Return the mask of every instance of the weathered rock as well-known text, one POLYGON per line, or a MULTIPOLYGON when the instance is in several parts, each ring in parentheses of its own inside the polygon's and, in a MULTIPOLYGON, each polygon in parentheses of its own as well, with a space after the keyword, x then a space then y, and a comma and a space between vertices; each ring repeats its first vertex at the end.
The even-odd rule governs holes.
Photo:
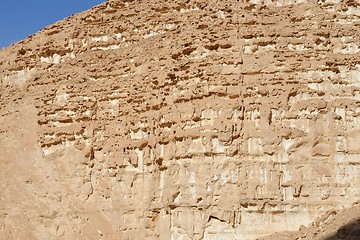
POLYGON ((118 0, 108 2, 59 22, 0 52, 0 170, 0 239, 254 239, 277 232, 298 230, 301 225, 308 226, 318 217, 328 212, 350 207, 360 199, 360 146, 360 108, 359 7, 357 1, 313 0, 187 1, 118 0))

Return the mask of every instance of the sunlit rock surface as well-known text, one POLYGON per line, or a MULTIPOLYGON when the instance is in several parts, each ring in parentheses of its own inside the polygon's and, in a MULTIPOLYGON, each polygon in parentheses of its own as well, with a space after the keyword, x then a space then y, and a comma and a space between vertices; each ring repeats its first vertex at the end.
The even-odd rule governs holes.
POLYGON ((360 9, 358 1, 255 0, 245 1, 122 1, 108 2, 59 22, 0 52, 0 185, 0 239, 237 239, 250 240, 277 232, 298 230, 301 225, 308 226, 324 213, 350 207, 360 199, 360 40, 360 9))

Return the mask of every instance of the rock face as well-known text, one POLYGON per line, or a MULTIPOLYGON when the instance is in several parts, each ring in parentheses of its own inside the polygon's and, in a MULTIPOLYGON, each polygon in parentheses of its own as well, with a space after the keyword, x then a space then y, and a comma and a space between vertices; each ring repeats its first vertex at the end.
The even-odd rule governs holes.
POLYGON ((350 207, 360 199, 360 70, 360 9, 358 1, 324 0, 320 1, 294 0, 187 1, 121 0, 108 2, 59 22, 0 52, 0 185, 0 239, 254 239, 277 232, 298 230, 301 225, 308 226, 318 217, 329 211, 350 207))
POLYGON ((328 212, 321 217, 317 218, 309 227, 302 226, 299 231, 293 232, 286 232, 274 234, 273 235, 260 238, 257 240, 287 240, 291 239, 312 240, 316 239, 321 240, 358 240, 360 237, 360 204, 351 208, 342 210, 340 211, 332 210, 328 212))

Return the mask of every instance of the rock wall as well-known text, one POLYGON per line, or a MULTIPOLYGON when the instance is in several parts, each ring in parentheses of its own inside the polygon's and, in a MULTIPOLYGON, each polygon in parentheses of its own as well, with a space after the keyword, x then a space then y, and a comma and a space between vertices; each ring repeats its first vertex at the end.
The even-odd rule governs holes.
POLYGON ((0 238, 62 239, 254 239, 276 232, 298 230, 301 225, 307 226, 325 212, 352 206, 360 197, 360 149, 359 145, 360 117, 359 2, 330 0, 320 1, 292 0, 264 1, 166 1, 108 1, 108 2, 59 22, 0 52, 1 85, 0 130, 0 166, 4 171, 0 176, 1 189, 0 195, 0 238))
POLYGON ((322 216, 316 219, 309 227, 301 226, 299 231, 293 232, 285 232, 273 234, 270 236, 262 237, 257 240, 285 240, 292 239, 311 240, 315 239, 328 240, 338 240, 342 239, 351 240, 355 240, 359 239, 360 233, 360 207, 358 204, 350 208, 337 211, 332 209, 322 216))

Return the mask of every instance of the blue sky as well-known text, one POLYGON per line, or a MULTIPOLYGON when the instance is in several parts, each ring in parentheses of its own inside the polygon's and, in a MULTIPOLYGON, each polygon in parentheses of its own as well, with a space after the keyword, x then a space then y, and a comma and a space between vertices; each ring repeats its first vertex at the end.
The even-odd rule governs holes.
POLYGON ((0 7, 0 49, 10 45, 15 42, 19 41, 51 24, 63 19, 76 13, 86 10, 103 2, 106 0, 1 0, 0 7))

